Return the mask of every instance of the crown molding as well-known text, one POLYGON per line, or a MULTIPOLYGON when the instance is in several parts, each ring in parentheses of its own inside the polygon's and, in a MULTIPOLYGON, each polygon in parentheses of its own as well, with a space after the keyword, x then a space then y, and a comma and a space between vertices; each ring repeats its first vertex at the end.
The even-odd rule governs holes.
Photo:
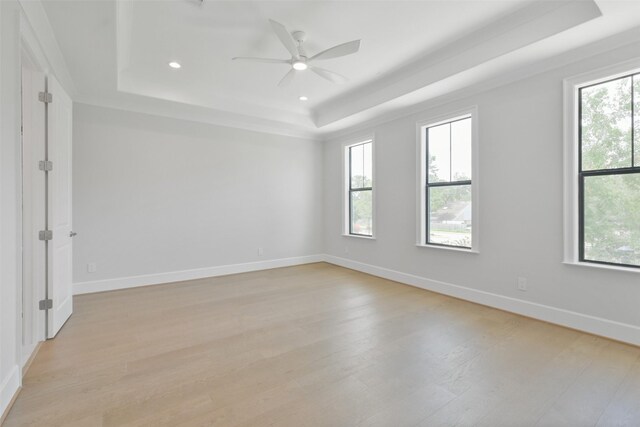
POLYGON ((320 105, 311 111, 311 116, 260 115, 254 109, 236 108, 229 110, 214 106, 201 106, 173 100, 166 100, 141 94, 102 90, 95 93, 79 93, 75 87, 41 0, 18 0, 24 12, 25 32, 31 34, 28 38, 36 41, 51 71, 61 82, 74 101, 85 104, 209 124, 318 141, 329 140, 438 106, 553 69, 640 39, 640 27, 544 60, 519 57, 518 50, 601 15, 600 9, 593 0, 584 0, 553 2, 533 2, 485 27, 440 48, 406 66, 397 69, 373 84, 320 105), (509 62, 515 56, 520 61, 509 62))
POLYGON ((413 115, 423 113, 431 109, 443 106, 497 88, 547 72, 584 61, 597 63, 599 59, 606 55, 608 60, 621 61, 640 56, 640 27, 638 27, 578 48, 542 61, 538 61, 493 75, 488 78, 443 95, 425 99, 407 106, 388 110, 371 117, 322 133, 323 140, 328 141, 347 137, 352 134, 389 122, 413 115))
POLYGON ((316 107, 313 112, 314 120, 317 126, 321 128, 367 110, 373 109, 393 100, 432 85, 443 82, 461 73, 471 70, 497 58, 528 46, 594 19, 603 15, 593 0, 562 2, 533 2, 479 29, 387 74, 374 82, 334 98, 316 107))
POLYGON ((136 95, 121 94, 116 99, 105 97, 84 96, 80 94, 75 99, 76 103, 99 107, 145 114, 181 120, 264 133, 291 137, 320 142, 323 138, 315 131, 306 129, 296 125, 278 122, 208 108, 136 95))

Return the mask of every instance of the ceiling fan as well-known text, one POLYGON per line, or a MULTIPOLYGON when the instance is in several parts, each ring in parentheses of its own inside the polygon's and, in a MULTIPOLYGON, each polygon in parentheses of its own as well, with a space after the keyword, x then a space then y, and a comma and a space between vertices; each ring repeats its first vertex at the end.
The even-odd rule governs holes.
POLYGON ((289 32, 284 25, 271 19, 270 21, 272 28, 279 39, 292 56, 291 59, 279 59, 247 57, 236 57, 232 60, 238 60, 267 63, 277 63, 290 64, 292 68, 279 82, 278 86, 282 87, 286 86, 292 81, 295 76, 296 72, 310 70, 319 76, 333 83, 343 83, 349 80, 345 77, 332 71, 317 67, 313 64, 317 61, 340 57, 352 54, 358 52, 360 44, 360 40, 355 40, 332 47, 310 57, 308 57, 303 45, 307 35, 301 31, 289 32))

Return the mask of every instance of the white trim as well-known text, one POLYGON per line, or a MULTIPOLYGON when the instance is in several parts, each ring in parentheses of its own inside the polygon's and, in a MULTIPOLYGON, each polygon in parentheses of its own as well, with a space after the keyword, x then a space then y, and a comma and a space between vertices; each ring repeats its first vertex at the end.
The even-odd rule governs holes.
POLYGON ((73 284, 73 294, 77 295, 138 287, 206 278, 248 272, 320 262, 324 260, 323 255, 310 255, 306 256, 295 257, 228 265, 160 273, 116 278, 76 283, 73 284))
POLYGON ((125 98, 90 97, 79 94, 73 98, 75 104, 82 104, 96 108, 105 108, 125 112, 142 114, 216 126, 243 130, 250 132, 256 132, 302 139, 317 142, 325 141, 321 135, 315 131, 315 128, 289 122, 278 121, 215 109, 156 98, 147 98, 140 95, 130 94, 125 98))
POLYGON ((563 98, 564 122, 564 138, 563 159, 564 165, 563 208, 564 262, 569 263, 576 263, 578 259, 578 184, 577 173, 578 161, 577 148, 575 144, 577 140, 577 124, 575 118, 577 103, 576 89, 573 82, 569 79, 563 81, 564 100, 563 98))
POLYGON ((636 274, 640 273, 640 268, 628 267, 620 266, 616 265, 602 264, 591 262, 563 262, 563 264, 573 266, 592 268, 624 272, 632 273, 636 273, 636 274))
POLYGON ((50 68, 48 62, 41 49, 37 38, 27 18, 24 13, 20 13, 20 24, 21 46, 25 54, 27 54, 29 59, 32 63, 33 67, 43 72, 50 68))
POLYGON ((375 240, 376 236, 376 220, 377 216, 376 207, 376 153, 375 132, 367 132, 350 137, 341 142, 342 170, 341 192, 343 196, 342 199, 341 219, 342 227, 342 235, 346 237, 356 237, 375 240), (368 143, 372 143, 372 236, 354 235, 349 233, 349 222, 350 218, 349 207, 349 180, 347 176, 349 172, 349 160, 346 154, 348 149, 353 146, 368 143))
POLYGON ((344 234, 343 232, 342 236, 345 237, 355 238, 369 240, 376 240, 376 238, 372 236, 361 235, 351 234, 344 234))
POLYGON ((370 82, 325 101, 316 107, 314 111, 317 126, 329 125, 361 112, 373 109, 377 111, 389 109, 388 103, 398 105, 392 101, 404 97, 414 99, 421 94, 428 94, 433 86, 439 83, 450 90, 460 86, 460 75, 476 82, 480 79, 480 70, 501 57, 514 58, 513 51, 521 51, 534 44, 592 20, 603 15, 594 0, 581 1, 557 2, 540 1, 528 2, 510 13, 492 21, 490 25, 479 28, 437 48, 370 82))
POLYGON ((480 248, 479 235, 480 213, 480 199, 479 195, 480 181, 480 162, 478 112, 478 107, 476 105, 452 111, 446 114, 429 115, 416 122, 416 241, 416 245, 422 247, 430 247, 440 249, 458 249, 465 252, 479 253, 480 248), (472 195, 472 247, 468 249, 433 245, 428 244, 425 239, 426 235, 426 206, 425 187, 427 166, 424 161, 426 153, 425 128, 457 120, 464 117, 471 117, 472 131, 471 151, 472 175, 471 179, 472 195))
POLYGON ((640 57, 631 60, 622 62, 568 78, 563 80, 563 125, 564 137, 563 160, 564 164, 563 203, 564 264, 587 265, 591 267, 625 271, 634 270, 624 267, 593 263, 579 262, 579 219, 578 186, 579 157, 578 148, 578 122, 577 118, 578 106, 578 92, 579 88, 610 79, 640 72, 640 57))
POLYGON ((445 246, 429 244, 416 244, 417 247, 424 248, 431 248, 441 250, 446 250, 466 253, 477 254, 480 253, 476 250, 471 249, 462 247, 449 246, 445 246))
POLYGON ((431 291, 525 316, 581 331, 635 345, 640 347, 640 327, 550 306, 501 295, 418 276, 326 254, 325 261, 329 263, 431 291))
POLYGON ((612 57, 617 50, 624 49, 640 40, 640 26, 618 34, 583 45, 541 61, 536 61, 501 72, 442 95, 431 97, 425 96, 422 100, 404 107, 393 108, 356 120, 351 123, 338 126, 328 129, 321 126, 318 130, 325 141, 334 141, 358 131, 362 132, 373 127, 414 115, 477 95, 498 88, 582 61, 605 54, 612 57))
POLYGON ((25 26, 25 19, 21 24, 21 32, 28 42, 33 50, 37 44, 39 50, 37 59, 41 68, 48 74, 52 73, 60 82, 66 91, 73 99, 77 92, 63 54, 58 43, 41 1, 25 0, 18 0, 22 10, 22 14, 30 26, 25 26))
POLYGON ((22 347, 20 363, 20 368, 24 375, 24 369, 27 364, 33 357, 40 344, 44 340, 24 345, 22 347))
POLYGON ((21 98, 23 126, 24 130, 21 140, 22 156, 19 160, 21 181, 20 206, 21 233, 19 242, 22 253, 20 268, 21 277, 19 289, 21 294, 19 309, 22 316, 17 318, 20 325, 20 358, 28 359, 37 343, 44 340, 45 312, 37 309, 39 300, 44 299, 44 276, 40 273, 45 271, 44 248, 38 240, 36 233, 44 227, 45 200, 43 175, 35 166, 44 153, 44 111, 37 99, 37 92, 44 90, 46 77, 36 57, 39 48, 35 45, 30 45, 26 37, 21 38, 21 57, 22 93, 21 98))
POLYGON ((19 391, 21 382, 20 368, 18 365, 14 365, 7 376, 0 384, 0 421, 2 421, 8 412, 9 406, 17 392, 19 391))

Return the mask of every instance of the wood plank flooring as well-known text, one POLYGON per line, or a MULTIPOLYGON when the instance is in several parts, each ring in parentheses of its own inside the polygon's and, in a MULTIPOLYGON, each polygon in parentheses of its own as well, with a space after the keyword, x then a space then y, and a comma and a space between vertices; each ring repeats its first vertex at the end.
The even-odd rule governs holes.
POLYGON ((448 297, 327 264, 317 264, 75 297, 75 312, 56 339, 44 343, 25 378, 24 387, 5 422, 6 426, 327 426, 640 426, 640 349, 612 341, 448 297))

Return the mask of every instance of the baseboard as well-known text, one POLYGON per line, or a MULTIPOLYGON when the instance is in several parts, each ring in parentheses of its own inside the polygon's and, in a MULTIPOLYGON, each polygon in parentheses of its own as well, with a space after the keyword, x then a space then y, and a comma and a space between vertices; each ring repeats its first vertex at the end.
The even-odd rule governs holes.
POLYGON ((311 255, 306 256, 260 261, 254 262, 219 266, 195 269, 126 277, 102 280, 74 283, 73 288, 74 295, 123 289, 144 286, 191 280, 255 271, 306 264, 324 261, 324 255, 311 255))
POLYGON ((7 376, 0 384, 0 426, 3 423, 20 389, 20 373, 21 371, 19 366, 15 365, 7 376))
POLYGON ((550 306, 456 285, 359 262, 330 255, 325 255, 325 262, 333 264, 409 285, 492 307, 600 336, 627 343, 640 346, 640 327, 550 306))
POLYGON ((23 378, 25 376, 34 360, 43 342, 38 342, 30 347, 29 351, 27 351, 28 354, 26 358, 23 356, 21 373, 23 378))
POLYGON ((77 283, 74 284, 74 295, 153 285, 212 277, 319 262, 323 261, 376 276, 428 290, 518 314, 635 345, 640 347, 640 327, 563 309, 479 290, 397 271, 330 255, 312 255, 306 256, 263 261, 153 274, 77 283))

